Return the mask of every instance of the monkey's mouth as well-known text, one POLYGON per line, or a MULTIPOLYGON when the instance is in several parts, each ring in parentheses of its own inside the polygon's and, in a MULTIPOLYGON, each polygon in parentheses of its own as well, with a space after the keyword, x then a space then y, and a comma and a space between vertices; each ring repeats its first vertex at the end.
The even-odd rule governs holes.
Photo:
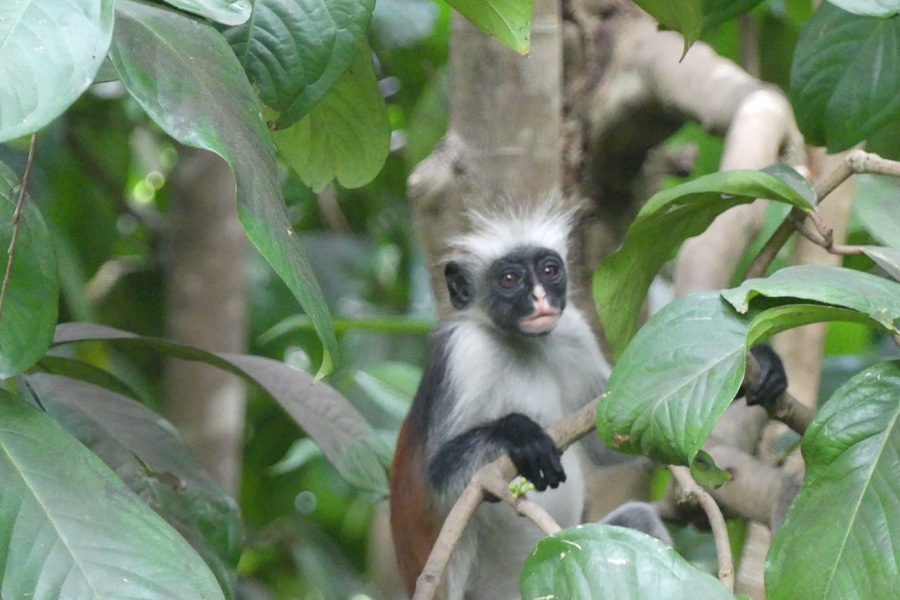
POLYGON ((548 333, 554 329, 559 319, 559 312, 548 310, 541 310, 534 313, 521 321, 519 327, 522 332, 531 335, 540 335, 548 333))

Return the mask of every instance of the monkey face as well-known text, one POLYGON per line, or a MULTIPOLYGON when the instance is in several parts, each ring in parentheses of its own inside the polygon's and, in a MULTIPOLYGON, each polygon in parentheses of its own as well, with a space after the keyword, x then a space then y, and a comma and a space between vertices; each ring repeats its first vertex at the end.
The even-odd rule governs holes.
POLYGON ((486 311, 494 324, 504 332, 529 336, 546 335, 554 329, 565 306, 567 279, 564 262, 558 253, 546 248, 521 248, 509 253, 494 262, 487 270, 485 285, 487 292, 485 300, 486 311))

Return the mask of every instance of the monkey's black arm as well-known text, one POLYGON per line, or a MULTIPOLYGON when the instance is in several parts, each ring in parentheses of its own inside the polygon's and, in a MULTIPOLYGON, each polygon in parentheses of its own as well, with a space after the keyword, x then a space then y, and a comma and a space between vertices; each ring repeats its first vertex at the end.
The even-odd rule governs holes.
POLYGON ((503 451, 508 452, 520 475, 532 482, 538 491, 557 487, 567 479, 560 458, 560 453, 552 439, 540 425, 526 415, 519 413, 511 413, 492 422, 469 430, 442 445, 429 463, 429 475, 432 485, 438 489, 445 489, 451 481, 463 479, 467 481, 476 470, 496 458, 503 451))

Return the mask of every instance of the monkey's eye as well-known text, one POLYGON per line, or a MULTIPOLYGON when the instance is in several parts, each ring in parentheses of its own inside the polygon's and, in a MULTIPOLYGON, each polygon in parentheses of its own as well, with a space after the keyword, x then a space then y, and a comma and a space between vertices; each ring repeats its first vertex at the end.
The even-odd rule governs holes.
POLYGON ((548 264, 543 267, 543 273, 546 277, 550 278, 554 278, 559 273, 559 269, 557 265, 552 264, 548 264))
POLYGON ((514 286, 520 280, 520 276, 517 273, 510 271, 503 273, 500 277, 499 281, 502 287, 508 288, 514 286))

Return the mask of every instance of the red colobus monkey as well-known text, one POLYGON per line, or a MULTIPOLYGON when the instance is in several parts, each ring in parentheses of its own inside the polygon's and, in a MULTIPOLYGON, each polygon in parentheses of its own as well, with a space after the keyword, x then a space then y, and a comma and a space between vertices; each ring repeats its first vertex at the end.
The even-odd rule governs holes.
MULTIPOLYGON (((410 595, 446 515, 476 470, 507 451, 521 475, 533 483, 537 492, 529 495, 565 527, 580 523, 584 506, 585 486, 578 446, 561 456, 544 427, 603 393, 609 370, 588 323, 569 300, 566 254, 575 211, 560 211, 550 200, 527 209, 507 207, 491 212, 471 214, 472 232, 450 241, 452 252, 444 270, 454 314, 439 325, 432 339, 431 356, 410 411, 401 430, 391 472, 391 525, 401 571, 410 595)), ((498 600, 518 597, 518 580, 524 559, 544 534, 532 523, 518 517, 506 506, 484 503, 475 514, 453 555, 445 577, 446 600, 498 600)), ((637 517, 666 534, 657 517, 647 505, 637 505, 637 517)))
MULTIPOLYGON (((505 206, 489 212, 470 214, 472 232, 453 240, 444 275, 455 314, 441 322, 432 338, 431 356, 411 408, 401 430, 391 471, 391 526, 399 564, 408 592, 412 593, 446 515, 477 470, 507 451, 520 474, 533 483, 537 491, 529 496, 545 508, 563 528, 580 523, 586 498, 581 453, 586 452, 595 464, 610 464, 618 454, 605 448, 596 436, 590 449, 581 442, 561 456, 544 427, 602 394, 610 370, 583 315, 569 301, 566 246, 575 218, 574 210, 560 210, 552 199, 528 208, 505 206)), ((457 545, 445 575, 444 600, 518 600, 518 581, 524 559, 544 534, 532 523, 515 515, 506 505, 481 504, 457 545)), ((746 393, 749 403, 766 403, 780 396, 788 384, 781 361, 768 345, 751 348, 764 374, 746 393)), ((651 505, 631 501, 606 517, 604 522, 635 528, 670 543, 669 535, 651 505)))

